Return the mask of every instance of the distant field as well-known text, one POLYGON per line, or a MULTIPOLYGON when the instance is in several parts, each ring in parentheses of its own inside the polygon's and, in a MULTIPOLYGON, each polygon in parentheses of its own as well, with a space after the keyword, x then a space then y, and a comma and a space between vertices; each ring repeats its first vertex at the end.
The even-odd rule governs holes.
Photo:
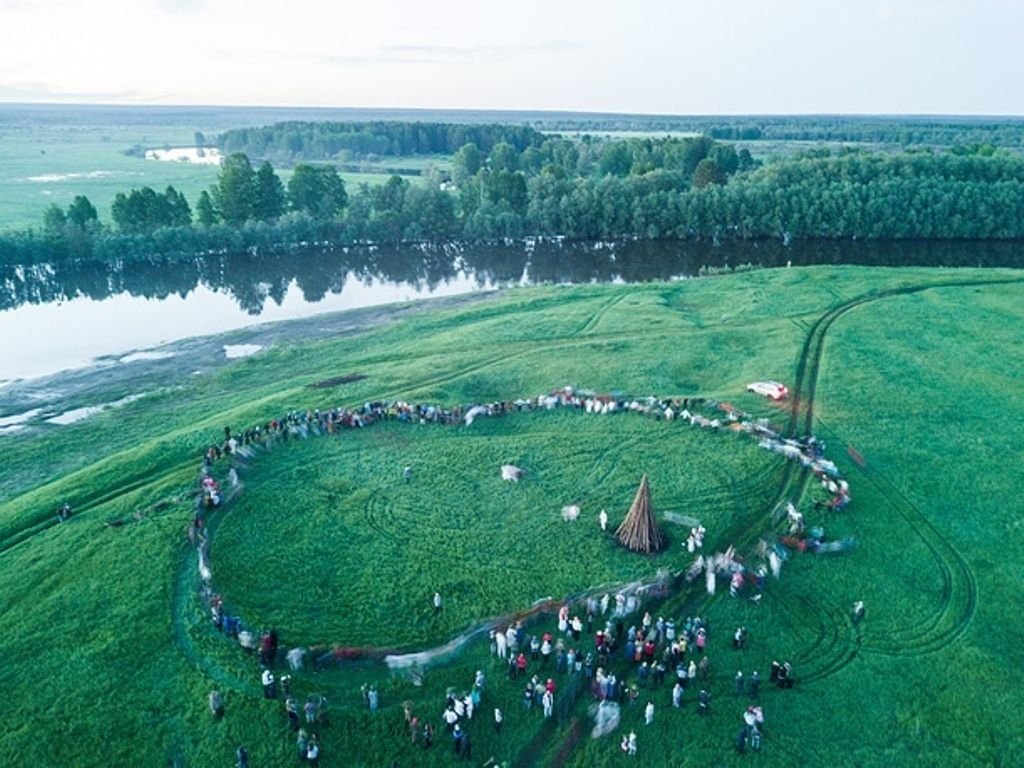
POLYGON ((124 155, 123 151, 138 143, 148 148, 193 145, 193 132, 170 128, 134 129, 116 129, 86 126, 82 128, 66 127, 59 129, 5 129, 0 137, 0 228, 9 229, 41 225, 43 210, 53 202, 66 207, 76 195, 85 194, 96 207, 102 220, 110 221, 110 205, 117 192, 148 185, 161 191, 168 185, 174 185, 193 203, 201 190, 208 187, 216 178, 217 169, 213 167, 154 161, 124 155))
MULTIPOLYGON (((195 128, 175 125, 112 126, 108 125, 0 125, 0 230, 40 226, 44 209, 53 203, 66 207, 76 195, 86 195, 96 207, 101 220, 110 223, 110 204, 117 193, 147 185, 160 191, 170 184, 183 193, 193 207, 200 192, 216 181, 218 171, 216 167, 156 161, 125 155, 124 151, 136 145, 157 148, 193 145, 195 128)), ((400 158, 359 162, 359 171, 344 170, 341 175, 350 189, 361 183, 378 184, 386 182, 391 168, 424 170, 430 163, 442 169, 447 167, 447 158, 400 158)), ((282 179, 286 184, 291 171, 278 169, 282 179)), ((211 142, 217 130, 203 128, 211 142)), ((416 184, 419 177, 411 176, 410 180, 416 184)))

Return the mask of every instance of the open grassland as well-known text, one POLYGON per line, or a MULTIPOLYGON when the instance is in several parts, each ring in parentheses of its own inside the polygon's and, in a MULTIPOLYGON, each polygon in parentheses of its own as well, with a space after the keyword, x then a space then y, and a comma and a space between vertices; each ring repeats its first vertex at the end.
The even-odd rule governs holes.
MULTIPOLYGON (((3 765, 230 765, 236 744, 246 743, 254 765, 287 765, 296 761, 281 702, 261 699, 256 662, 211 627, 196 591, 196 566, 184 538, 201 451, 229 424, 239 429, 298 408, 324 408, 386 398, 461 403, 530 396, 567 384, 635 393, 719 398, 782 424, 790 414, 742 390, 751 379, 777 377, 797 389, 794 430, 811 423, 851 484, 854 502, 841 514, 815 508, 821 490, 747 442, 627 415, 604 418, 560 412, 516 415, 463 427, 378 426, 334 439, 319 436, 260 454, 241 468, 243 491, 220 515, 212 552, 225 601, 280 629, 285 643, 387 641, 409 646, 436 641, 496 612, 512 611, 542 595, 575 592, 589 581, 628 578, 663 563, 679 568, 681 531, 668 528, 673 547, 658 559, 628 558, 599 536, 593 514, 604 505, 617 523, 643 470, 651 475, 655 506, 706 519, 710 549, 755 540, 772 529, 768 512, 781 495, 799 500, 810 524, 824 526, 829 538, 856 535, 858 549, 844 557, 794 556, 760 602, 685 590, 656 607, 667 616, 703 615, 710 622, 712 717, 699 718, 692 688, 679 711, 670 706, 669 686, 643 692, 613 736, 590 740, 586 692, 574 699, 572 678, 556 676, 568 710, 557 722, 521 708, 522 685, 507 680, 482 639, 446 664, 428 670, 420 687, 369 662, 295 676, 297 694, 326 693, 333 723, 320 729, 326 765, 446 765, 455 759, 439 719, 447 686, 467 691, 478 668, 489 675, 480 719, 469 724, 475 763, 610 765, 621 761, 617 739, 635 728, 641 760, 650 765, 741 764, 731 747, 747 700, 732 692, 735 670, 766 672, 771 659, 791 659, 798 684, 790 692, 762 686, 766 725, 760 762, 772 765, 1010 765, 1024 747, 1014 696, 1024 683, 1019 663, 1020 512, 1013 500, 1024 406, 1019 379, 1024 286, 1018 272, 808 268, 664 284, 517 289, 466 307, 413 316, 386 327, 329 341, 277 347, 210 376, 191 376, 184 360, 181 385, 71 426, 0 436, 4 456, 0 510, 0 652, 5 660, 7 708, 0 757, 3 765), (440 729, 430 753, 409 744, 403 702, 440 729), (451 611, 435 621, 424 608, 442 571, 452 588, 451 611), (490 591, 487 564, 474 562, 474 544, 485 558, 516 560, 490 591), (517 462, 531 472, 518 487, 499 483, 495 464, 517 462), (213 686, 226 692, 227 716, 214 723, 204 704, 213 686), (358 692, 364 682, 379 685, 381 711, 368 713, 358 692), (310 390, 306 385, 351 372, 368 378, 334 388, 310 390), (70 522, 54 525, 51 511, 66 498, 77 508, 70 522), (584 518, 564 524, 557 511, 568 502, 582 503, 584 518), (730 648, 730 631, 741 623, 751 631, 745 650, 730 648), (865 622, 852 626, 847 610, 859 598, 869 606, 865 622), (496 736, 488 718, 494 705, 506 711, 506 728, 496 736), (658 707, 653 725, 644 725, 642 708, 649 696, 658 707), (410 485, 399 482, 402 465, 415 467, 410 485), (574 568, 573 557, 601 562, 574 568), (406 561, 379 562, 384 551, 406 561)), ((530 631, 555 627, 548 617, 530 631)))
POLYGON ((201 190, 207 188, 216 180, 218 169, 214 166, 204 166, 173 162, 162 162, 124 155, 124 151, 137 144, 150 148, 193 145, 193 132, 180 129, 115 129, 85 126, 81 128, 8 129, 0 141, 0 230, 42 225, 43 210, 54 203, 66 208, 76 195, 86 195, 95 206, 102 221, 110 223, 110 206, 117 193, 148 186, 162 192, 169 185, 174 185, 193 205, 201 190))
MULTIPOLYGON (((123 127, 87 124, 80 126, 11 126, 0 130, 0 231, 41 226, 45 209, 53 203, 66 208, 78 194, 88 197, 97 209, 101 221, 110 225, 110 206, 117 193, 148 186, 161 193, 169 184, 184 194, 193 209, 200 192, 215 184, 219 170, 216 166, 148 160, 124 152, 137 145, 149 149, 194 145, 194 129, 178 126, 147 125, 123 127)), ((391 168, 421 170, 432 164, 440 168, 446 167, 445 158, 399 158, 360 164, 358 171, 345 171, 340 174, 350 189, 362 183, 373 185, 385 183, 391 168)), ((291 170, 278 169, 282 182, 287 183, 291 170)), ((207 141, 212 141, 215 135, 209 132, 207 141)), ((420 177, 411 177, 416 184, 420 177)))

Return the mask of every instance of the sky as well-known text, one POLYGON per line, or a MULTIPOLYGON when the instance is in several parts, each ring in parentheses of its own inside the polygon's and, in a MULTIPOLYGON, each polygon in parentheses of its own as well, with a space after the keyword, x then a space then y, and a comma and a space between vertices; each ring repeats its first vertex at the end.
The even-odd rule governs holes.
POLYGON ((520 0, 514 4, 482 0, 347 0, 0 0, 0 102, 35 102, 386 107, 557 110, 662 114, 1024 114, 1024 92, 1017 77, 1024 72, 1024 3, 1020 0, 629 0, 520 0))

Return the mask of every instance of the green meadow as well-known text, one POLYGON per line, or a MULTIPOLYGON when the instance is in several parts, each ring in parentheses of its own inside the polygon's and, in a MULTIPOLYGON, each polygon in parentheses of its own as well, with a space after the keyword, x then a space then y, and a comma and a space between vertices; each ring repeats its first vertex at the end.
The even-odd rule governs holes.
MULTIPOLYGON (((709 625, 711 716, 699 717, 692 687, 678 710, 671 707, 670 684, 642 689, 614 734, 590 738, 592 697, 579 675, 558 675, 558 717, 522 707, 522 681, 510 681, 482 635, 416 680, 369 659, 295 672, 292 687, 301 704, 311 693, 327 696, 331 722, 313 727, 323 745, 322 766, 448 765, 457 760, 440 718, 448 688, 468 692, 477 669, 488 676, 480 710, 468 726, 475 765, 619 765, 621 736, 636 731, 639 760, 649 765, 737 765, 964 766, 1014 764, 1021 754, 1019 573, 1024 559, 1019 505, 1014 500, 1024 413, 1023 277, 1017 271, 817 267, 759 271, 669 283, 516 288, 327 341, 288 343, 199 377, 183 359, 180 383, 67 427, 53 425, 0 435, 0 649, 7 674, 0 765, 231 766, 237 745, 246 744, 254 767, 299 764, 281 700, 263 699, 256 660, 212 626, 187 534, 202 454, 230 426, 237 431, 293 411, 392 399, 453 405, 531 397, 568 385, 609 392, 724 401, 799 435, 812 428, 851 485, 853 501, 844 512, 826 511, 818 482, 747 437, 629 413, 599 416, 559 409, 478 419, 471 427, 390 423, 276 443, 236 462, 241 486, 210 518, 212 580, 228 609, 254 628, 277 627, 284 648, 339 645, 428 650, 487 619, 527 610, 540 597, 560 599, 687 567, 686 529, 661 518, 663 510, 694 517, 706 526, 709 553, 734 545, 744 558, 783 530, 770 513, 788 498, 830 539, 856 537, 857 548, 844 555, 793 554, 759 601, 685 584, 648 608, 675 621, 699 614, 709 625), (625 552, 596 525, 600 508, 618 525, 644 472, 670 547, 650 558, 625 552), (736 694, 732 678, 758 669, 763 679, 764 739, 760 754, 737 755, 733 745, 749 697, 736 694), (768 377, 788 383, 795 397, 779 406, 745 391, 746 383, 768 377), (438 729, 430 751, 410 743, 403 706, 438 729), (772 659, 793 663, 794 689, 778 690, 766 681, 772 659), (205 700, 214 687, 225 693, 226 715, 214 721, 205 700), (366 709, 359 688, 373 684, 382 694, 378 712, 366 709), (498 468, 508 462, 525 468, 519 484, 502 482, 498 468), (733 650, 731 632, 741 624, 750 630, 745 649, 733 650), (866 618, 855 625, 848 615, 854 600, 866 602, 866 618), (319 389, 309 386, 349 374, 366 378, 319 389), (58 525, 53 512, 66 499, 76 513, 58 525), (581 519, 566 523, 559 510, 580 504, 581 519), (506 714, 500 735, 490 726, 496 705, 506 714), (435 589, 447 597, 440 615, 429 604, 435 589), (656 703, 654 723, 643 723, 646 700, 656 703)), ((545 614, 527 632, 555 631, 556 618, 545 614)), ((615 659, 611 669, 635 683, 633 666, 615 659)), ((213 470, 226 487, 227 460, 213 470)), ((586 631, 577 647, 594 648, 586 631)))
POLYGON ((86 195, 96 207, 101 221, 110 222, 110 205, 117 193, 148 186, 161 191, 171 184, 185 195, 193 205, 200 191, 216 182, 217 167, 173 162, 161 162, 125 155, 124 151, 135 145, 159 149, 165 146, 192 146, 193 134, 188 130, 154 127, 120 128, 104 126, 62 127, 40 126, 29 129, 9 128, 0 139, 0 228, 11 229, 42 226, 43 210, 53 203, 65 207, 78 195, 86 195))
MULTIPOLYGON (((81 125, 30 124, 5 126, 0 132, 0 230, 42 226, 43 211, 53 203, 65 208, 79 195, 87 196, 97 209, 100 221, 111 225, 110 206, 117 193, 148 186, 161 192, 170 184, 183 193, 193 209, 200 192, 216 183, 219 170, 216 166, 149 160, 124 152, 136 146, 151 149, 193 146, 195 129, 202 128, 211 143, 219 127, 150 124, 121 126, 109 124, 92 125, 87 122, 81 125)), ((359 170, 340 174, 351 191, 360 183, 375 185, 387 181, 391 169, 424 169, 430 164, 446 168, 446 158, 399 158, 360 164, 359 170)), ((291 169, 277 169, 284 184, 290 179, 291 169)), ((228 125, 230 118, 218 117, 228 125)))

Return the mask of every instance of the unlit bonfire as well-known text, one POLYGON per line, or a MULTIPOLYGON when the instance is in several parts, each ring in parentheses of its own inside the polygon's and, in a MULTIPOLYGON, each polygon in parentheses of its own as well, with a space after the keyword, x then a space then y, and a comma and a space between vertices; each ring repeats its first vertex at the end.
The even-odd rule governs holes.
POLYGON ((656 522, 650 500, 650 492, 646 473, 642 478, 640 485, 631 507, 625 519, 616 532, 616 537, 624 546, 633 551, 649 553, 661 550, 666 545, 665 537, 656 522))

